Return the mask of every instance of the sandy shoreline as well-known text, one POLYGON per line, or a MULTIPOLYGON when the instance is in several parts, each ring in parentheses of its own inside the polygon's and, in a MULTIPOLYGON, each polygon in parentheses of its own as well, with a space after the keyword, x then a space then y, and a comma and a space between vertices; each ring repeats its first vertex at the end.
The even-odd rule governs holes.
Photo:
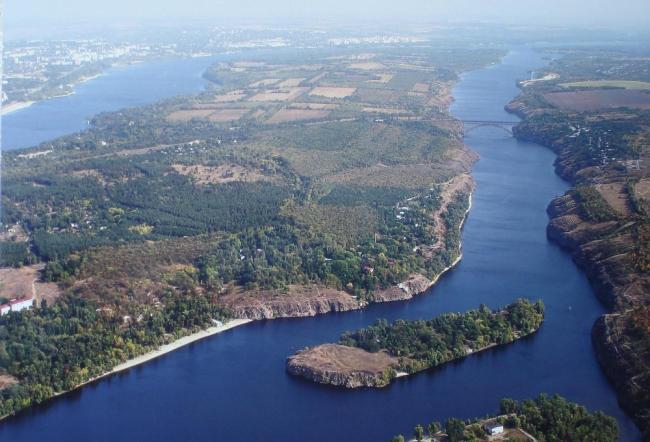
POLYGON ((5 105, 5 104, 2 105, 1 114, 3 116, 19 110, 24 109, 29 107, 36 102, 32 101, 28 101, 26 102, 13 102, 5 105))
POLYGON ((189 344, 228 330, 252 322, 252 320, 246 319, 234 319, 221 326, 211 327, 183 337, 168 344, 163 345, 157 349, 136 357, 116 366, 111 370, 105 373, 76 386, 71 390, 55 394, 54 396, 58 396, 82 387, 85 385, 122 371, 124 371, 152 360, 178 349, 189 344))
MULTIPOLYGON (((36 103, 38 101, 26 101, 24 102, 14 102, 4 105, 2 105, 0 115, 6 115, 19 110, 27 108, 36 103)), ((52 96, 39 101, 46 101, 52 99, 60 98, 76 94, 74 88, 80 84, 93 80, 102 76, 103 72, 86 77, 83 77, 73 84, 69 85, 73 88, 70 92, 59 95, 52 96)))

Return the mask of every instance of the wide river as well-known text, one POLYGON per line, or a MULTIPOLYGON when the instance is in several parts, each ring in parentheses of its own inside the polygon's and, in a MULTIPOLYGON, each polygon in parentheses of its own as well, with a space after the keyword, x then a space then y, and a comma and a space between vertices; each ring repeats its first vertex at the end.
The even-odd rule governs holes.
MULTIPOLYGON (((307 441, 388 441, 395 433, 411 434, 414 424, 442 421, 451 416, 469 418, 497 412, 500 397, 531 398, 543 392, 558 393, 593 410, 602 410, 618 419, 623 441, 641 440, 637 429, 618 406, 615 393, 598 366, 589 337, 594 320, 604 312, 586 280, 567 254, 546 240, 546 207, 551 199, 567 190, 567 184, 553 173, 554 154, 542 146, 517 141, 499 127, 481 127, 467 133, 466 143, 482 156, 472 172, 478 184, 463 235, 463 262, 426 294, 410 301, 371 306, 366 311, 327 315, 314 318, 278 320, 252 323, 190 345, 152 362, 84 388, 0 423, 0 441, 233 441, 240 440, 307 441), (349 391, 324 387, 290 377, 285 371, 285 358, 302 347, 336 340, 342 332, 367 325, 382 317, 390 320, 428 318, 450 311, 466 311, 483 303, 496 309, 520 297, 542 298, 547 308, 547 319, 538 334, 508 346, 400 380, 385 389, 349 391)), ((500 64, 465 74, 454 90, 453 114, 461 119, 515 121, 502 107, 517 94, 516 79, 527 77, 528 70, 546 63, 535 52, 516 49, 500 64)), ((107 84, 120 90, 128 88, 107 79, 86 83, 85 88, 103 87, 107 84)), ((34 120, 33 131, 42 123, 34 120)), ((128 74, 123 81, 134 80, 128 74)))

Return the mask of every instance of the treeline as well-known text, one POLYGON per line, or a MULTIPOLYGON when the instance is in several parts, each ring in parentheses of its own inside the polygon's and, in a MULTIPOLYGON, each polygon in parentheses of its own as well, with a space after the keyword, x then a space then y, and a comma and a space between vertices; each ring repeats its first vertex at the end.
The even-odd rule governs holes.
POLYGON ((36 262, 37 261, 36 257, 31 254, 29 250, 28 243, 26 242, 0 241, 0 266, 12 266, 16 267, 24 265, 28 265, 36 262))
POLYGON ((111 370, 114 366, 147 352, 183 335, 211 325, 214 318, 225 319, 228 313, 218 307, 214 296, 169 291, 161 299, 162 307, 137 310, 130 316, 117 315, 112 309, 79 297, 65 297, 52 306, 45 305, 26 311, 4 315, 0 319, 0 372, 13 376, 19 382, 0 391, 0 415, 10 414, 43 401, 60 392, 66 391, 111 370))
MULTIPOLYGON (((448 419, 443 427, 439 422, 433 422, 425 427, 417 424, 414 429, 414 436, 417 441, 423 441, 426 430, 431 438, 446 436, 450 442, 485 440, 490 440, 482 424, 488 421, 502 424, 509 431, 515 431, 510 440, 520 440, 516 438, 525 436, 516 434, 516 429, 522 429, 533 436, 540 442, 613 442, 618 440, 618 426, 615 419, 599 411, 591 413, 583 406, 569 401, 558 395, 549 396, 542 393, 537 399, 520 402, 507 398, 502 399, 500 406, 500 415, 496 417, 466 421, 455 418, 448 419)), ((393 437, 392 442, 403 442, 405 438, 401 435, 393 437)))
POLYGON ((436 366, 492 345, 499 345, 509 343, 520 337, 536 331, 540 326, 544 318, 544 305, 540 299, 534 303, 524 299, 520 299, 497 312, 493 312, 483 304, 479 309, 469 311, 463 314, 449 313, 430 320, 405 321, 401 319, 390 324, 385 320, 380 320, 373 325, 353 332, 347 332, 340 338, 340 344, 364 349, 371 352, 386 350, 390 354, 400 358, 400 368, 410 373, 436 366))

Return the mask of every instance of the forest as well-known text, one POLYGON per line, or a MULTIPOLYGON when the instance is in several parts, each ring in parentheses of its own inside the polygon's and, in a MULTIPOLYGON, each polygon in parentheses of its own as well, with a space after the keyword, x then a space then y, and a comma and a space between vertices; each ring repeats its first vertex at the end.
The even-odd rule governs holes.
POLYGON ((366 328, 343 334, 339 342, 342 345, 356 347, 372 352, 385 350, 390 354, 400 358, 400 369, 412 373, 436 366, 490 346, 506 344, 516 339, 534 332, 540 327, 544 319, 544 305, 540 299, 534 303, 524 299, 520 299, 500 310, 493 312, 485 305, 462 314, 456 313, 449 313, 430 320, 422 320, 410 321, 398 320, 391 324, 383 319, 366 328))

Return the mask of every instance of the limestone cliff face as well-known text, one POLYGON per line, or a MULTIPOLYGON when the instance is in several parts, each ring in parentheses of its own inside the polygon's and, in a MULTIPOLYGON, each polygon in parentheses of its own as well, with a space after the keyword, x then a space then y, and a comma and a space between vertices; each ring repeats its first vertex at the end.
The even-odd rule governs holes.
POLYGON ((374 302, 387 302, 412 299, 415 296, 424 292, 430 288, 432 284, 432 281, 424 276, 419 274, 413 274, 405 281, 392 287, 382 290, 378 290, 374 295, 374 302))
POLYGON ((232 311, 234 318, 255 320, 266 319, 296 317, 306 317, 333 312, 341 312, 361 309, 363 305, 352 296, 345 292, 325 287, 315 285, 313 286, 291 286, 285 291, 252 291, 229 294, 222 297, 222 304, 232 311))
POLYGON ((343 346, 338 344, 326 344, 302 350, 287 359, 286 368, 290 374, 302 377, 314 382, 329 385, 348 388, 371 387, 382 387, 387 385, 394 374, 394 368, 398 363, 398 359, 383 351, 372 353, 359 348, 343 346))

